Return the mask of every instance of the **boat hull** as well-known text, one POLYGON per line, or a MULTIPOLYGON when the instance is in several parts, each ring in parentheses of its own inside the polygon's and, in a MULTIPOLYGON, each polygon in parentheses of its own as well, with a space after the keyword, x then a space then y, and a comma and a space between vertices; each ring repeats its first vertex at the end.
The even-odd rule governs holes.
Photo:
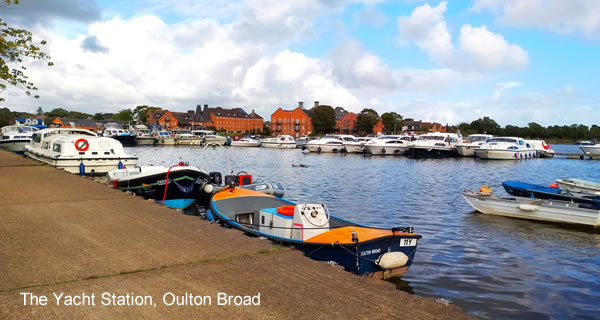
POLYGON ((515 160, 528 159, 537 157, 537 152, 534 150, 520 150, 484 149, 476 149, 475 153, 478 158, 486 160, 515 160))
POLYGON ((349 153, 364 153, 365 151, 365 149, 363 145, 361 144, 344 144, 344 150, 349 153))
POLYGON ((126 167, 134 167, 137 163, 137 157, 125 157, 117 158, 119 157, 101 158, 73 158, 62 157, 52 158, 27 150, 26 149, 25 155, 33 159, 73 174, 81 174, 80 167, 82 162, 84 166, 84 174, 92 176, 105 175, 107 172, 118 168, 120 163, 126 167))
POLYGON ((372 145, 365 145, 365 149, 367 153, 374 155, 404 155, 406 154, 408 149, 407 147, 399 146, 392 146, 372 145))
POLYGON ((246 142, 232 141, 231 146, 240 147, 258 147, 260 146, 260 142, 246 142))
POLYGON ((475 149, 479 147, 480 146, 474 145, 459 145, 461 146, 456 146, 457 152, 457 153, 459 156, 468 157, 475 157, 475 149))
POLYGON ((150 137, 146 137, 140 138, 141 137, 136 137, 136 145, 140 146, 141 145, 154 145, 155 141, 155 138, 150 137))
POLYGON ((204 192, 203 188, 209 181, 209 176, 201 171, 197 170, 183 168, 179 168, 169 172, 169 180, 166 184, 167 171, 157 172, 142 176, 134 175, 130 177, 117 177, 113 182, 113 186, 120 190, 133 193, 138 196, 154 200, 158 203, 177 209, 184 209, 188 207, 196 201, 203 205, 207 205, 211 195, 204 192))
POLYGON ((575 179, 557 179, 556 181, 560 188, 563 189, 576 192, 588 193, 589 194, 600 195, 600 184, 595 183, 591 183, 586 181, 575 179))
POLYGON ((310 151, 310 152, 323 153, 338 153, 343 151, 344 149, 343 145, 334 145, 316 144, 312 144, 308 143, 310 144, 306 144, 306 149, 310 151))
POLYGON ((590 145, 586 146, 580 146, 580 148, 584 153, 592 155, 600 155, 600 146, 596 145, 590 145))
POLYGON ((135 146, 136 142, 136 137, 133 135, 124 135, 120 136, 113 136, 109 137, 112 138, 120 142, 123 146, 128 147, 130 147, 135 146))
POLYGON ((425 147, 408 147, 408 155, 413 158, 445 158, 458 156, 455 148, 447 148, 425 147))
POLYGON ((20 154, 24 154, 24 149, 25 145, 29 144, 31 140, 32 139, 15 139, 13 140, 0 140, 0 150, 4 150, 20 154))
POLYGON ((156 145, 175 145, 176 143, 175 139, 173 138, 165 138, 157 137, 154 143, 156 145))
POLYGON ((514 181, 506 181, 502 183, 502 185, 506 192, 514 196, 538 199, 558 200, 579 203, 586 203, 600 210, 600 196, 594 196, 589 194, 565 191, 558 188, 553 188, 540 185, 531 184, 514 181))
POLYGON ((501 197, 492 195, 485 195, 475 192, 466 191, 462 193, 465 199, 473 208, 481 213, 523 219, 563 223, 586 225, 596 227, 600 227, 600 211, 596 210, 581 208, 582 204, 559 201, 548 201, 537 199, 521 198, 509 196, 505 197, 501 197))
POLYGON ((296 144, 294 143, 277 143, 267 142, 263 142, 262 146, 265 148, 270 148, 289 149, 294 149, 296 148, 296 144))

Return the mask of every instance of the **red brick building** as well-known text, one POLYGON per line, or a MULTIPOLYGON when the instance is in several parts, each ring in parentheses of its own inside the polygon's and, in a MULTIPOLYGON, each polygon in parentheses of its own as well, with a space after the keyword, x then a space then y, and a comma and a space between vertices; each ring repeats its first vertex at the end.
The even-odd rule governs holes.
MULTIPOLYGON (((312 110, 304 109, 303 102, 299 102, 298 107, 292 110, 285 110, 280 107, 271 115, 271 129, 274 135, 290 135, 296 138, 312 133, 312 110)), ((314 105, 318 105, 317 101, 314 105)))
POLYGON ((198 105, 196 111, 196 116, 194 119, 194 124, 217 130, 223 130, 235 132, 262 132, 264 119, 253 110, 249 114, 241 108, 226 109, 221 107, 209 108, 208 105, 204 105, 204 110, 201 105, 198 105))

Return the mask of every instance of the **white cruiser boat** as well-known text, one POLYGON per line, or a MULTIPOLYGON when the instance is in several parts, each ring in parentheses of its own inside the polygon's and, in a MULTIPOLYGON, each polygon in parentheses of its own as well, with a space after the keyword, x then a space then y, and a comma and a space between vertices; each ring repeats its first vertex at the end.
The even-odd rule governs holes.
POLYGON ((462 138, 458 134, 452 133, 444 133, 436 132, 434 133, 428 133, 417 137, 417 140, 412 143, 408 148, 408 155, 414 158, 435 158, 452 157, 457 155, 456 145, 462 142, 462 138))
POLYGON ((562 189, 569 191, 582 193, 586 193, 596 195, 600 195, 600 183, 596 182, 572 178, 565 178, 561 179, 556 179, 558 186, 562 189))
POLYGON ((289 135, 280 135, 276 137, 264 139, 262 143, 262 146, 266 148, 275 148, 288 149, 292 149, 296 148, 296 143, 293 137, 289 135))
POLYGON ((468 157, 475 157, 475 149, 479 147, 489 139, 493 138, 493 135, 483 134, 471 134, 460 143, 456 145, 458 155, 468 157))
POLYGON ((482 213, 516 218, 554 222, 588 225, 596 228, 600 227, 600 211, 597 205, 554 200, 532 199, 528 197, 502 196, 479 192, 469 191, 464 191, 462 194, 466 201, 476 210, 482 213))
POLYGON ((194 135, 190 133, 179 133, 174 136, 177 145, 201 145, 203 141, 201 137, 194 135))
POLYGON ((163 130, 158 130, 153 132, 153 136, 155 139, 155 144, 158 145, 175 145, 176 143, 175 139, 170 132, 163 130))
POLYGON ((191 133, 202 138, 202 143, 206 145, 223 145, 227 142, 227 138, 222 136, 217 135, 214 131, 206 130, 192 130, 191 133))
POLYGON ((407 136, 395 135, 384 135, 372 140, 364 145, 365 151, 373 155, 404 155, 407 151, 409 146, 412 142, 412 137, 407 136))
POLYGON ((137 157, 126 154, 121 143, 113 138, 103 137, 99 137, 95 133, 85 129, 67 128, 49 128, 35 132, 32 137, 31 144, 25 146, 25 155, 31 158, 74 174, 97 175, 104 175, 109 171, 123 166, 134 167, 137 163, 137 157))
POLYGON ((257 140, 250 138, 241 138, 240 140, 236 141, 235 140, 231 142, 231 146, 242 147, 259 147, 261 144, 261 142, 257 140))
POLYGON ((581 145, 580 148, 585 154, 592 155, 600 155, 600 145, 596 145, 581 145))
POLYGON ((547 143, 543 140, 525 140, 526 143, 530 145, 537 151, 537 155, 541 157, 546 157, 550 158, 555 156, 555 151, 551 149, 550 150, 550 145, 546 144, 547 143))
POLYGON ((374 138, 364 137, 354 137, 354 139, 352 140, 344 140, 343 143, 345 151, 349 153, 364 153, 365 151, 364 145, 369 142, 373 140, 374 140, 374 138))
POLYGON ((155 139, 150 133, 147 126, 143 125, 135 125, 131 128, 132 132, 135 136, 135 144, 138 145, 152 145, 155 143, 155 139))
POLYGON ((339 136, 335 135, 328 135, 320 139, 314 140, 306 143, 305 148, 311 152, 315 152, 319 153, 324 152, 331 153, 342 152, 344 149, 343 140, 339 136))
POLYGON ((10 126, 6 126, 1 128, 0 150, 4 150, 22 154, 24 150, 25 145, 29 144, 31 140, 33 133, 39 130, 38 128, 32 126, 22 125, 12 125, 10 126))
POLYGON ((516 137, 496 137, 489 140, 478 148, 475 149, 475 155, 481 159, 494 160, 510 160, 527 159, 537 157, 537 151, 530 144, 526 143, 524 139, 516 137))

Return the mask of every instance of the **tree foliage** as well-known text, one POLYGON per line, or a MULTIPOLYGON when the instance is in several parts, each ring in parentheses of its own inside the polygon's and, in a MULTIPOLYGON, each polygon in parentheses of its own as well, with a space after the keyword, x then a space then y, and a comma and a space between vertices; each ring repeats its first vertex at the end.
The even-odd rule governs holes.
POLYGON ((335 129, 336 123, 335 114, 335 110, 331 106, 325 105, 320 105, 313 109, 314 114, 312 120, 313 132, 316 134, 325 134, 333 132, 335 129))
POLYGON ((377 124, 379 120, 379 115, 374 109, 364 108, 357 117, 356 123, 356 127, 359 133, 366 134, 373 134, 373 127, 377 124))
POLYGON ((113 118, 118 121, 125 122, 127 122, 133 120, 133 111, 130 109, 124 109, 115 114, 113 118))
POLYGON ((147 124, 147 112, 150 111, 160 110, 160 108, 156 107, 152 107, 145 105, 139 105, 134 108, 132 114, 133 120, 135 120, 139 121, 144 124, 147 124))
POLYGON ((388 112, 381 115, 382 120, 385 132, 388 134, 394 133, 398 132, 402 130, 403 122, 403 117, 399 114, 395 112, 388 112))
MULTIPOLYGON (((5 90, 9 86, 14 86, 23 90, 29 96, 38 89, 25 73, 26 67, 21 64, 24 58, 29 58, 35 60, 41 60, 46 61, 48 66, 52 66, 53 62, 50 61, 50 57, 40 49, 46 43, 45 39, 38 43, 34 42, 32 33, 26 30, 13 28, 0 19, 0 90, 5 90)), ((18 4, 18 0, 4 0, 5 5, 18 4)), ((4 101, 4 97, 0 97, 0 101, 4 101)), ((33 97, 39 98, 38 94, 33 97)))

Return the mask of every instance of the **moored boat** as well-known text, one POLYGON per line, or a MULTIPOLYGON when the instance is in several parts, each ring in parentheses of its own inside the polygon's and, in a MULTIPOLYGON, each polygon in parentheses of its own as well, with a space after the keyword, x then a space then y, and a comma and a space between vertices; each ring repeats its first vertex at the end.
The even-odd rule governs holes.
POLYGON ((365 152, 364 145, 369 142, 373 140, 374 140, 374 138, 364 137, 353 137, 352 139, 348 139, 343 141, 343 144, 345 152, 352 153, 363 153, 365 152))
POLYGON ((341 265, 347 270, 358 274, 382 278, 400 277, 408 270, 414 259, 420 235, 413 233, 412 227, 387 229, 368 227, 332 216, 323 204, 295 203, 254 191, 241 188, 226 188, 213 195, 207 216, 209 220, 216 219, 225 224, 253 235, 265 237, 277 243, 293 246, 302 251, 310 258, 321 261, 333 261, 341 265))
POLYGON ((384 135, 372 140, 364 145, 365 152, 374 155, 403 155, 407 153, 408 147, 412 142, 413 138, 408 136, 394 135, 384 135))
POLYGON ((593 145, 581 145, 580 148, 585 154, 594 155, 600 155, 600 145, 595 144, 593 145))
POLYGON ((176 145, 176 141, 175 139, 170 132, 160 129, 156 129, 158 130, 153 131, 152 135, 155 139, 155 145, 176 145))
POLYGON ((13 125, 9 126, 1 127, 0 145, 0 150, 4 150, 21 154, 23 154, 25 145, 29 144, 32 138, 33 133, 39 130, 38 128, 32 126, 26 125, 13 125))
POLYGON ((456 145, 460 143, 462 139, 458 134, 452 133, 445 133, 435 132, 433 133, 427 133, 417 137, 417 140, 412 143, 408 148, 407 154, 413 158, 444 158, 457 156, 457 152, 456 145))
POLYGON ((106 127, 102 132, 102 136, 112 138, 120 142, 123 146, 130 147, 136 145, 136 139, 135 135, 128 130, 123 129, 119 126, 114 126, 110 127, 106 127))
POLYGON ((108 178, 113 187, 120 190, 133 193, 146 199, 151 199, 172 208, 181 209, 185 209, 196 201, 203 203, 207 203, 215 187, 210 182, 210 176, 198 168, 181 164, 170 167, 154 166, 145 166, 133 168, 121 169, 116 169, 108 172, 108 178))
POLYGON ((231 146, 242 147, 259 147, 261 144, 261 142, 257 140, 251 138, 247 138, 246 136, 246 138, 242 138, 236 141, 237 140, 233 140, 231 143, 231 146))
POLYGON ((568 178, 562 179, 556 179, 556 182, 560 188, 571 191, 578 192, 600 195, 600 183, 580 179, 568 178))
POLYGON ((138 145, 154 145, 155 141, 155 139, 150 133, 147 126, 143 125, 134 125, 132 128, 132 133, 134 134, 135 138, 135 144, 138 145))
POLYGON ((515 196, 566 201, 589 204, 600 209, 600 195, 594 195, 587 193, 574 192, 558 188, 556 185, 553 187, 536 184, 526 183, 518 181, 504 181, 502 185, 506 192, 515 196))
POLYGON ((488 160, 516 160, 533 158, 538 156, 537 151, 530 144, 526 143, 524 139, 517 137, 498 137, 490 139, 479 147, 475 149, 475 154, 478 158, 488 160))
POLYGON ((280 135, 276 137, 264 139, 262 142, 262 147, 267 148, 293 149, 296 148, 296 142, 292 136, 288 135, 280 135))
POLYGON ((544 140, 525 140, 525 142, 531 146, 536 150, 538 155, 541 157, 551 158, 555 156, 555 151, 552 149, 550 147, 544 140))
POLYGON ((322 153, 320 152, 327 153, 333 153, 342 152, 344 149, 343 140, 338 137, 340 136, 332 135, 328 135, 322 138, 310 141, 305 144, 305 149, 311 152, 322 153))
POLYGON ((106 137, 98 137, 95 133, 85 129, 69 128, 48 128, 33 133, 32 137, 31 144, 25 146, 25 155, 31 158, 74 174, 97 175, 104 175, 109 171, 117 168, 121 166, 134 167, 137 163, 137 157, 129 155, 125 152, 121 143, 114 139, 106 137))
POLYGON ((475 157, 475 149, 479 147, 489 139, 493 138, 493 136, 488 134, 472 134, 465 138, 462 142, 457 144, 456 147, 458 155, 468 157, 475 157))
POLYGON ((590 204, 577 203, 555 200, 546 200, 521 197, 495 195, 495 194, 470 191, 464 191, 462 194, 466 201, 476 210, 482 213, 524 219, 584 225, 596 227, 600 227, 600 210, 596 209, 590 209, 590 204))
POLYGON ((201 145, 203 141, 201 137, 194 135, 190 133, 178 133, 174 136, 176 145, 201 145))

